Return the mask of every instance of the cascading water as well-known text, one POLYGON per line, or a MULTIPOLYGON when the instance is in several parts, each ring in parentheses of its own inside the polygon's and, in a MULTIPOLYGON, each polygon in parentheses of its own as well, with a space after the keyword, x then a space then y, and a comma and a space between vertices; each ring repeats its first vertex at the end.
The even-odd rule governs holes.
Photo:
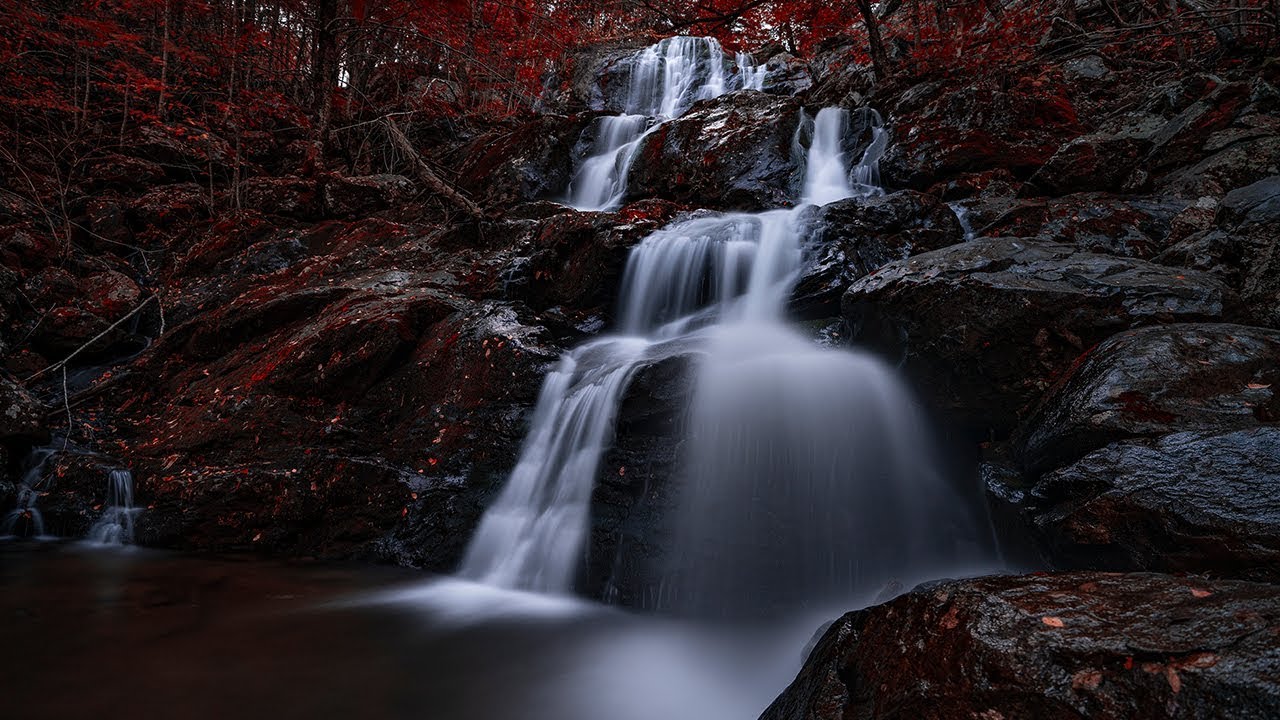
MULTIPOLYGON (((691 453, 685 460, 674 556, 658 596, 661 608, 702 613, 757 612, 849 597, 956 559, 955 536, 972 536, 972 522, 934 467, 922 416, 894 372, 868 355, 821 349, 783 324, 785 304, 801 267, 810 206, 879 192, 877 167, 886 140, 877 115, 868 112, 869 143, 851 168, 845 157, 850 118, 844 110, 824 109, 813 121, 800 208, 694 218, 653 233, 632 250, 625 270, 619 310, 619 335, 592 341, 568 353, 545 382, 518 465, 500 497, 486 513, 466 555, 461 574, 489 584, 544 592, 569 593, 582 560, 594 483, 627 384, 640 367, 662 355, 666 344, 698 347, 703 353, 691 414, 691 453)), ((646 69, 632 78, 643 87, 689 93, 688 76, 677 82, 646 69)))
POLYGON ((0 528, 0 538, 28 537, 41 538, 45 537, 45 529, 43 517, 38 507, 39 492, 38 487, 43 480, 45 465, 56 451, 51 447, 34 449, 26 461, 22 479, 18 486, 16 507, 7 514, 0 528))
POLYGON ((626 190, 626 179, 636 152, 645 136, 664 122, 682 115, 695 101, 712 98, 737 89, 762 89, 765 69, 757 66, 749 54, 739 52, 736 57, 737 72, 731 75, 726 68, 724 50, 714 38, 677 36, 665 39, 640 51, 629 61, 630 75, 623 115, 599 118, 588 131, 592 138, 590 154, 581 162, 568 188, 568 203, 579 210, 610 210, 621 204, 626 190))
POLYGON ((869 140, 859 161, 850 167, 845 149, 851 135, 851 118, 848 111, 838 108, 823 108, 811 122, 806 118, 801 129, 810 129, 811 141, 805 172, 803 203, 821 205, 856 195, 868 196, 881 194, 879 175, 879 162, 887 148, 888 137, 879 114, 872 110, 866 110, 862 116, 869 132, 869 140))
POLYGON ((108 502, 101 517, 90 530, 88 540, 93 543, 103 545, 129 545, 133 543, 134 531, 134 519, 139 510, 133 506, 133 479, 130 470, 116 469, 108 473, 108 502))

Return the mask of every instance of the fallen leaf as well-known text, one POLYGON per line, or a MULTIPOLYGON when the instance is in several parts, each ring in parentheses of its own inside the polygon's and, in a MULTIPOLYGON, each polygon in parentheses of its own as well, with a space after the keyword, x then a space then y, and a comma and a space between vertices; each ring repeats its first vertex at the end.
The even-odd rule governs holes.
POLYGON ((1064 622, 1060 618, 1051 616, 1042 617, 1042 622, 1046 625, 1051 627, 1060 628, 1064 627, 1064 622))
POLYGON ((1173 693, 1178 694, 1181 689, 1181 682, 1176 670, 1172 666, 1168 666, 1165 671, 1165 674, 1173 693))
POLYGON ((1197 598, 1203 598, 1208 597, 1213 594, 1211 591, 1204 589, 1191 587, 1190 591, 1193 596, 1197 598))

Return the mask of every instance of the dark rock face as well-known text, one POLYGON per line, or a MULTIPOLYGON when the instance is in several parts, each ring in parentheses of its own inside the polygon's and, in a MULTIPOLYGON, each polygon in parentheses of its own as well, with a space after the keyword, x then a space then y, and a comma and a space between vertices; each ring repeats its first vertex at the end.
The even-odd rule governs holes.
POLYGON ((1040 479, 1028 498, 1034 523, 1058 561, 1089 567, 1204 572, 1276 582, 1280 565, 1280 427, 1269 425, 1231 432, 1191 431, 1171 434, 1155 440, 1131 440, 1114 443, 1040 479))
POLYGON ((888 125, 894 132, 882 168, 886 182, 895 187, 926 188, 945 178, 960 173, 1003 169, 1024 180, 1044 164, 1065 140, 1079 136, 1083 131, 1065 86, 1050 77, 1025 77, 1013 87, 1003 88, 994 80, 960 86, 944 81, 921 83, 901 94, 888 109, 888 125))
POLYGON ((1224 199, 1222 209, 1225 224, 1234 237, 1243 241, 1243 265, 1246 270, 1243 280, 1242 295, 1249 306, 1255 321, 1280 329, 1280 229, 1280 176, 1273 176, 1231 192, 1224 199))
POLYGON ((6 374, 0 373, 0 444, 8 445, 14 442, 30 442, 46 437, 44 418, 45 410, 41 403, 25 388, 6 374))
POLYGON ((1020 457, 1024 466, 1033 473, 1059 466, 1115 440, 1157 436, 1182 430, 1237 429, 1280 420, 1280 331, 1228 324, 1177 325, 1142 328, 1118 334, 1089 352, 1056 389, 1050 393, 1025 426, 1020 457))
POLYGON ((803 317, 830 317, 838 314, 840 298, 853 281, 891 262, 916 254, 952 245, 963 240, 963 232, 953 211, 935 198, 913 191, 901 191, 886 196, 870 198, 853 198, 828 204, 818 209, 813 220, 814 234, 806 253, 808 257, 805 269, 793 293, 792 308, 803 317))
POLYGON ((748 91, 732 93, 699 103, 681 117, 666 123, 646 138, 640 148, 629 175, 628 199, 659 198, 709 208, 755 210, 792 205, 798 170, 793 145, 800 118, 800 105, 792 99, 748 91))
POLYGON ((679 462, 683 448, 686 409, 692 396, 697 359, 696 348, 677 342, 654 348, 653 362, 637 371, 624 396, 616 427, 616 442, 605 455, 592 497, 592 529, 586 570, 579 590, 585 594, 629 607, 654 607, 664 568, 665 553, 671 549, 668 522, 675 517, 679 462))
POLYGON ((593 116, 584 114, 574 116, 544 115, 504 132, 479 138, 466 149, 466 158, 459 172, 459 185, 470 193, 479 204, 486 207, 496 207, 557 196, 567 188, 573 172, 574 148, 579 136, 588 125, 593 116))
POLYGON ((677 213, 679 207, 662 201, 648 201, 631 205, 615 213, 580 212, 556 205, 549 209, 549 216, 526 220, 505 220, 484 228, 483 233, 501 238, 511 249, 511 257, 501 271, 501 297, 523 301, 538 310, 554 310, 572 324, 597 323, 611 317, 629 250, 647 235, 660 227, 677 213))
POLYGON ((885 604, 845 615, 826 631, 796 680, 762 716, 762 720, 870 720, 878 718, 949 720, 956 718, 1020 718, 1124 720, 1225 717, 1260 720, 1280 715, 1280 693, 1275 682, 1278 643, 1273 629, 1280 620, 1280 591, 1269 585, 1144 574, 1073 574, 985 578, 924 586, 885 604))
POLYGON ((1007 430, 1027 407, 1085 350, 1110 335, 1132 327, 1158 323, 1222 319, 1234 296, 1220 281, 1202 273, 1168 268, 1139 260, 1083 252, 1069 246, 1005 238, 973 241, 894 262, 852 284, 843 299, 843 314, 861 341, 895 354, 905 352, 907 367, 940 409, 974 426, 1007 430))
POLYGON ((1019 237, 1073 245, 1088 251, 1148 259, 1165 249, 1173 232, 1174 221, 1188 205, 1186 201, 1170 198, 1146 198, 1120 197, 1103 193, 1082 193, 1059 198, 1012 201, 994 217, 976 216, 975 231, 986 237, 1019 237))

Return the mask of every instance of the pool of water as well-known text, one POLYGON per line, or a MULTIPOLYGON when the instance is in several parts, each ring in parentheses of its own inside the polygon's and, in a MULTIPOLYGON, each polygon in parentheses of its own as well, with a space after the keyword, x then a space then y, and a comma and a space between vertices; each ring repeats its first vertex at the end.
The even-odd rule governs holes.
POLYGON ((520 593, 398 569, 277 563, 259 560, 194 557, 135 549, 107 549, 67 543, 0 543, 0 671, 4 717, 383 718, 581 720, 749 720, 756 717, 798 671, 805 647, 818 627, 838 610, 795 622, 711 627, 642 616, 578 600, 520 593))

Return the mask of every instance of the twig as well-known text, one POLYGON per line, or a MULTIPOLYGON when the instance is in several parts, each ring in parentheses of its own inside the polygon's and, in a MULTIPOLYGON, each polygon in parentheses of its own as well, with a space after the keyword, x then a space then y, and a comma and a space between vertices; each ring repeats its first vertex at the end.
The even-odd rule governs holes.
POLYGON ((152 295, 141 302, 137 307, 76 349, 62 360, 41 370, 26 378, 23 382, 28 382, 49 372, 60 368, 64 370, 64 383, 65 381, 65 370, 67 363, 98 340, 106 335, 139 312, 152 301, 157 299, 157 295, 152 295))

